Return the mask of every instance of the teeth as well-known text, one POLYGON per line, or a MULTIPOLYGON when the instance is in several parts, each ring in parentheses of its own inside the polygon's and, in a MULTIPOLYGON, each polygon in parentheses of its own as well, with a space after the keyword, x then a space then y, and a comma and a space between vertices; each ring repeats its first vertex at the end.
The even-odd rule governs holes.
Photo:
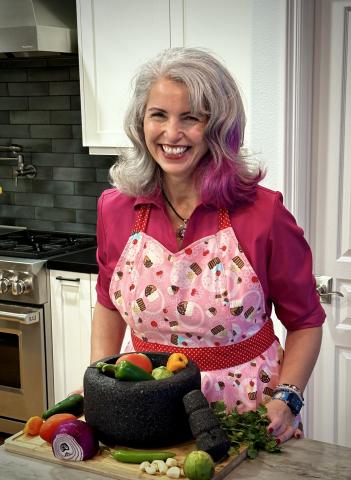
POLYGON ((164 145, 162 147, 165 152, 165 153, 170 154, 180 154, 184 153, 187 149, 187 147, 172 147, 164 145))

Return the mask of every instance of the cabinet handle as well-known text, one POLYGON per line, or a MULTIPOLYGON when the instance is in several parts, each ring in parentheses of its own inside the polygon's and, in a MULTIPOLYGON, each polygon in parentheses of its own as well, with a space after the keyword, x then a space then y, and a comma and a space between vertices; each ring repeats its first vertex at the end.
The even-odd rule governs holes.
POLYGON ((80 278, 68 278, 60 276, 57 276, 56 279, 62 281, 68 281, 75 282, 79 283, 80 282, 80 278))

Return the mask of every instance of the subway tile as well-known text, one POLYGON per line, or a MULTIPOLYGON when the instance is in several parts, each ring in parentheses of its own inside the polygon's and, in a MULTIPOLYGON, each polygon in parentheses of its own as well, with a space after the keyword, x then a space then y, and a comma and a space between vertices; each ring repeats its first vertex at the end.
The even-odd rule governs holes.
POLYGON ((74 194, 74 183, 72 182, 57 181, 51 180, 47 181, 41 180, 36 180, 32 182, 32 192, 35 193, 61 194, 66 195, 70 195, 74 194))
POLYGON ((50 124, 50 111, 43 111, 37 110, 39 111, 10 111, 10 124, 50 124))
POLYGON ((71 101, 71 110, 80 110, 81 108, 80 96, 76 95, 78 96, 72 96, 70 97, 71 101))
POLYGON ((26 82, 24 83, 8 83, 9 96, 43 96, 49 94, 49 84, 42 82, 26 82))
POLYGON ((54 220, 55 222, 59 221, 70 222, 75 222, 76 216, 76 211, 73 209, 48 208, 45 207, 35 207, 35 218, 42 220, 54 220))
POLYGON ((6 96, 8 95, 8 91, 7 84, 5 83, 0 83, 0 96, 6 96))
POLYGON ((69 125, 30 125, 30 136, 33 138, 72 138, 72 127, 69 125))
POLYGON ((96 177, 95 169, 68 168, 59 168, 61 167, 55 168, 54 166, 53 171, 53 176, 54 180, 63 180, 80 181, 84 182, 86 181, 91 182, 95 181, 96 177))
POLYGON ((96 181, 99 182, 109 182, 109 170, 107 169, 96 169, 96 181))
POLYGON ((38 68, 28 69, 28 81, 62 81, 69 80, 69 68, 58 68, 52 67, 54 68, 38 68))
POLYGON ((17 144, 18 145, 22 145, 24 154, 27 152, 50 152, 52 148, 52 143, 51 139, 31 139, 17 138, 13 138, 13 143, 17 144))
POLYGON ((14 193, 14 203, 17 205, 28 205, 32 206, 53 207, 54 205, 54 195, 45 194, 23 193, 14 193))
POLYGON ((56 124, 68 124, 72 125, 74 124, 76 125, 81 124, 81 114, 80 110, 68 110, 60 111, 62 110, 58 110, 50 112, 51 123, 56 124))
POLYGON ((4 69, 0 68, 0 82, 26 82, 27 80, 27 71, 24 69, 4 69))
POLYGON ((79 95, 80 93, 79 81, 68 81, 66 82, 50 82, 49 87, 49 94, 52 95, 79 95))
POLYGON ((28 218, 34 218, 35 208, 36 207, 20 206, 12 205, 10 206, 0 206, 0 218, 4 216, 7 216, 18 219, 21 218, 23 219, 28 218))
POLYGON ((96 197, 81 196, 71 195, 55 195, 54 200, 54 206, 64 208, 72 208, 84 210, 96 210, 97 206, 97 201, 96 197))
POLYGON ((74 139, 82 139, 82 126, 80 125, 72 125, 72 135, 74 139))
POLYGON ((101 183, 83 182, 78 182, 74 184, 74 195, 78 195, 99 196, 106 189, 111 187, 110 185, 101 183))
POLYGON ((32 153, 32 162, 37 165, 46 166, 73 166, 73 154, 67 153, 32 153))
POLYGON ((80 153, 87 152, 89 148, 81 146, 83 145, 80 139, 63 140, 57 139, 53 139, 52 142, 52 151, 54 152, 61 153, 59 152, 66 153, 80 153))
POLYGON ((28 108, 28 99, 25 97, 10 97, 4 96, 6 97, 0 97, 0 110, 27 110, 28 108))
POLYGON ((86 210, 76 210, 76 218, 78 223, 91 224, 96 224, 97 220, 97 215, 96 211, 86 210))
POLYGON ((103 168, 109 168, 115 163, 116 157, 110 156, 101 155, 79 154, 74 154, 74 166, 78 167, 103 168))
POLYGON ((12 138, 12 137, 16 137, 29 138, 30 134, 28 125, 1 125, 0 130, 0 135, 12 138))
MULTIPOLYGON (((0 111, 0 124, 5 124, 10 123, 10 118, 9 111, 0 111)), ((1 131, 1 126, 0 129, 1 131)), ((1 136, 1 132, 0 134, 1 136)))
POLYGON ((48 221, 40 220, 32 218, 28 218, 24 220, 18 219, 19 220, 16 219, 15 225, 17 226, 21 226, 26 227, 30 229, 44 230, 47 231, 55 231, 55 223, 52 221, 48 221))
POLYGON ((29 97, 29 110, 69 110, 70 106, 70 96, 45 96, 41 97, 29 97))
POLYGON ((86 224, 74 223, 56 222, 55 225, 55 229, 58 231, 72 232, 77 233, 96 234, 96 225, 94 224, 86 224))
POLYGON ((53 169, 52 167, 40 166, 34 162, 32 160, 33 165, 35 165, 37 169, 36 175, 35 178, 37 180, 52 180, 53 178, 53 169))
POLYGON ((70 67, 70 72, 69 76, 70 80, 79 80, 79 70, 78 66, 72 66, 74 67, 70 67))

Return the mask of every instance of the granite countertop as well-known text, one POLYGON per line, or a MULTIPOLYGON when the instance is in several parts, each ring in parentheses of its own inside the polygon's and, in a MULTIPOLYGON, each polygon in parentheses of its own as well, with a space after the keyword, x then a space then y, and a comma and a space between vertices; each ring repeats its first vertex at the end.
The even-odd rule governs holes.
POLYGON ((47 268, 54 270, 70 271, 77 272, 98 274, 98 267, 96 259, 96 247, 94 246, 85 250, 79 251, 73 253, 65 254, 54 257, 47 260, 47 268))
MULTIPOLYGON (((299 480, 303 478, 327 480, 351 480, 351 448, 342 447, 308 439, 298 440, 294 439, 283 445, 282 454, 273 454, 261 452, 255 460, 245 460, 228 475, 225 480, 299 480)), ((0 477, 9 480, 20 480, 32 478, 38 480, 100 480, 105 477, 61 465, 33 459, 20 455, 6 452, 3 445, 0 449, 0 477)))

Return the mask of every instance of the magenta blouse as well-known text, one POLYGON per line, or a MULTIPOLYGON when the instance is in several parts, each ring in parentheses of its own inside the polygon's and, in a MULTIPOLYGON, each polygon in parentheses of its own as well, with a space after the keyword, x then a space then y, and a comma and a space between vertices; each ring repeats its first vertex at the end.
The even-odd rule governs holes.
MULTIPOLYGON (((257 192, 257 198, 253 204, 239 207, 230 212, 232 225, 239 242, 262 284, 266 303, 266 313, 270 316, 273 304, 276 315, 288 330, 295 330, 319 326, 324 322, 325 313, 320 303, 312 270, 312 254, 300 228, 291 214, 284 206, 282 194, 259 186, 257 192)), ((156 239, 173 253, 179 250, 171 223, 166 212, 163 197, 159 192, 153 197, 142 197, 132 198, 120 193, 115 189, 110 189, 103 192, 98 203, 97 239, 98 243, 97 256, 99 272, 96 290, 98 302, 109 309, 115 309, 109 297, 109 284, 116 264, 123 250, 134 225, 136 210, 140 204, 150 203, 152 207, 146 233, 156 239)), ((183 242, 182 249, 201 238, 215 233, 218 229, 218 209, 199 203, 188 222, 186 233, 183 242)))

